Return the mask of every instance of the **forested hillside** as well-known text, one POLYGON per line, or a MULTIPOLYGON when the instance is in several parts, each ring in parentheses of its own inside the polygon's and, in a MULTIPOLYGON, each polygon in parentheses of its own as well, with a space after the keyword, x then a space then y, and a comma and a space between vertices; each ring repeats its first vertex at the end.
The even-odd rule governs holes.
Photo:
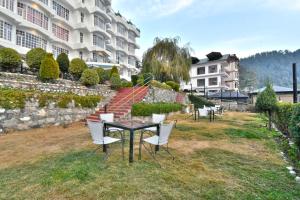
POLYGON ((300 49, 294 52, 286 51, 276 51, 260 53, 254 55, 247 58, 241 59, 240 66, 240 85, 241 89, 248 87, 259 88, 263 86, 268 78, 275 85, 287 87, 292 87, 292 63, 297 63, 298 67, 298 81, 300 84, 300 49))

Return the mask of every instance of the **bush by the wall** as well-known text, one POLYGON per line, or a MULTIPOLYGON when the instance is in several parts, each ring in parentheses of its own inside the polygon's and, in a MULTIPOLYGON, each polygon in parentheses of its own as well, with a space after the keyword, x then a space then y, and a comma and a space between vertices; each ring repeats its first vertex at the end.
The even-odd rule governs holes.
POLYGON ((215 104, 207 100, 202 97, 197 96, 193 95, 189 95, 188 97, 192 104, 194 104, 195 108, 204 108, 202 107, 207 106, 210 107, 215 105, 215 104))
POLYGON ((112 74, 112 77, 110 78, 111 86, 112 89, 116 90, 121 88, 122 84, 120 77, 118 74, 112 74))
POLYGON ((83 85, 88 86, 93 86, 99 83, 99 77, 97 71, 93 69, 86 69, 82 74, 81 78, 80 80, 83 85))
POLYGON ((120 75, 119 74, 119 72, 117 67, 115 66, 114 65, 110 71, 110 79, 113 75, 114 74, 120 75))
POLYGON ((84 61, 79 58, 76 58, 72 60, 69 67, 69 72, 73 75, 76 80, 79 80, 84 70, 88 68, 88 67, 84 61))
POLYGON ((38 69, 36 70, 40 69, 41 63, 42 61, 45 57, 47 53, 44 49, 40 48, 35 48, 31 49, 31 50, 27 52, 26 57, 26 62, 29 67, 33 69, 38 69))
POLYGON ((58 64, 54 59, 52 54, 48 53, 44 58, 41 63, 40 69, 39 72, 39 78, 43 81, 52 81, 58 79, 60 73, 58 64))
POLYGON ((122 82, 122 88, 128 88, 133 87, 133 86, 132 82, 131 82, 124 80, 122 82))
POLYGON ((18 67, 21 63, 21 57, 18 53, 18 52, 13 49, 9 48, 1 48, 0 51, 0 67, 1 67, 8 70, 12 70, 18 67))
POLYGON ((293 105, 293 111, 290 125, 290 129, 292 136, 294 139, 297 145, 299 150, 300 150, 300 103, 293 105))
POLYGON ((151 84, 151 86, 159 88, 168 90, 172 90, 172 88, 168 85, 166 83, 162 83, 158 81, 154 80, 152 80, 150 84, 151 84))
POLYGON ((69 69, 70 62, 67 54, 66 53, 62 53, 58 55, 57 59, 56 59, 59 65, 60 71, 64 73, 67 73, 69 69))
POLYGON ((173 81, 167 81, 166 84, 170 86, 174 91, 178 92, 180 87, 181 86, 177 83, 173 81))
POLYGON ((105 70, 102 68, 97 68, 95 69, 98 75, 99 79, 99 83, 102 84, 106 81, 110 80, 109 79, 109 77, 105 70))
POLYGON ((139 76, 137 75, 132 75, 131 77, 131 81, 134 87, 135 85, 136 87, 137 83, 139 76))
POLYGON ((181 111, 182 107, 182 105, 177 103, 154 103, 150 104, 144 103, 136 103, 138 104, 133 104, 132 109, 132 115, 135 116, 150 116, 155 113, 158 114, 163 113, 167 113, 181 111))
POLYGON ((277 103, 274 120, 279 130, 281 130, 284 134, 289 135, 289 124, 291 120, 293 112, 293 104, 291 103, 277 103))

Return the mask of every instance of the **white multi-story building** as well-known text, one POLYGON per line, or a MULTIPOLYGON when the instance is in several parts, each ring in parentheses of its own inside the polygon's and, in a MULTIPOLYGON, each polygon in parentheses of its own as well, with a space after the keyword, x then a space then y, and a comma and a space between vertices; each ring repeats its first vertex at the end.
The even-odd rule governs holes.
POLYGON ((25 55, 30 49, 38 47, 45 49, 48 52, 52 52, 55 58, 63 52, 68 54, 70 58, 80 58, 86 61, 90 65, 110 68, 115 65, 120 69, 121 78, 130 79, 132 74, 137 73, 136 62, 138 59, 134 51, 139 47, 135 39, 140 36, 140 30, 118 13, 115 13, 111 7, 111 0, 0 0, 0 47, 9 47, 15 49, 21 54, 25 55))
POLYGON ((222 90, 237 91, 239 86, 239 60, 236 55, 223 55, 217 52, 213 52, 209 54, 208 53, 207 58, 199 60, 192 64, 190 71, 190 77, 191 79, 189 83, 182 83, 181 85, 182 89, 187 90, 193 90, 203 94, 204 91, 209 93, 213 93, 218 92, 222 90))

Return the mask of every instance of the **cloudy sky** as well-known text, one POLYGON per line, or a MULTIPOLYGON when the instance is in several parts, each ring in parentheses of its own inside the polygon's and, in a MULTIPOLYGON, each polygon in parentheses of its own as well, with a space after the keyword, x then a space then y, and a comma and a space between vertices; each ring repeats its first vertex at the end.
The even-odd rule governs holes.
POLYGON ((244 57, 259 52, 273 50, 295 50, 300 48, 300 0, 112 0, 112 6, 115 11, 119 11, 134 23, 141 29, 141 37, 139 41, 141 48, 137 53, 140 57, 146 49, 152 46, 154 37, 171 37, 180 36, 182 44, 189 43, 194 51, 193 54, 201 58, 211 51, 220 51, 223 53, 235 53, 240 57, 244 57))

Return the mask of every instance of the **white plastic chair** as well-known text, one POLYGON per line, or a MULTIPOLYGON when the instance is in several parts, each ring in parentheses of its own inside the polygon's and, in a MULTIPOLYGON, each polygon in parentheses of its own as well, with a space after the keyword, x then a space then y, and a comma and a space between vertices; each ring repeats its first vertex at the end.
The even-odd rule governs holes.
POLYGON ((161 147, 172 157, 174 161, 175 158, 170 152, 168 148, 169 137, 171 133, 174 126, 175 122, 173 122, 169 124, 162 124, 160 127, 160 132, 158 137, 157 135, 147 138, 143 139, 143 132, 141 135, 139 149, 139 159, 140 161, 141 157, 142 144, 145 148, 155 160, 155 149, 153 152, 152 147, 153 146, 157 146, 157 145, 161 147), (147 148, 144 142, 148 143, 150 146, 150 148, 147 148), (163 146, 166 145, 166 147, 163 146))
MULTIPOLYGON (((158 123, 162 124, 166 118, 166 115, 162 114, 152 114, 152 122, 154 123, 158 123)), ((144 129, 144 131, 156 132, 157 130, 157 128, 155 127, 152 127, 144 129)))
POLYGON ((208 115, 208 110, 205 108, 201 109, 198 109, 199 113, 199 117, 207 117, 208 115))
MULTIPOLYGON (((103 114, 100 114, 100 119, 102 122, 106 122, 113 123, 114 121, 114 113, 107 113, 103 114)), ((114 127, 111 127, 107 128, 107 131, 111 133, 115 132, 119 132, 122 136, 124 130, 119 128, 114 127)))
MULTIPOLYGON (((121 142, 122 146, 122 154, 124 160, 124 142, 123 138, 121 139, 104 136, 103 131, 104 126, 102 122, 98 122, 89 120, 87 120, 87 122, 93 141, 93 143, 97 145, 106 145, 111 144, 117 142, 121 142)), ((106 160, 107 159, 109 155, 108 150, 106 150, 106 155, 104 159, 106 160)))

